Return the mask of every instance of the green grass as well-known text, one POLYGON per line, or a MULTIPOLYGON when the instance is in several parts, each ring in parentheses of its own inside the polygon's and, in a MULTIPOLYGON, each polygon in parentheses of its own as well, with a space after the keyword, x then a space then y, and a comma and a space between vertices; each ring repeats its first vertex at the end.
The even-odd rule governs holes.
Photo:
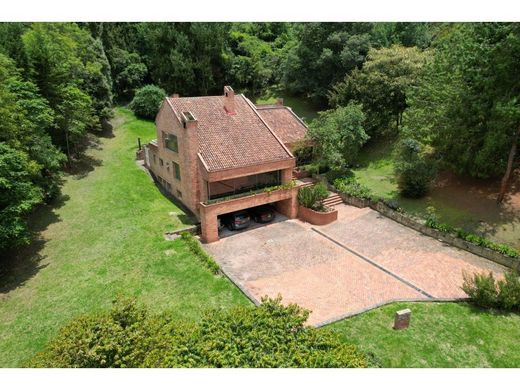
POLYGON ((60 327, 76 316, 109 308, 113 299, 118 295, 134 296, 155 311, 171 310, 178 318, 195 319, 206 309, 248 303, 247 299, 225 277, 217 277, 201 265, 183 241, 165 241, 162 233, 182 226, 190 221, 184 212, 162 195, 146 173, 136 165, 134 158, 138 136, 145 143, 156 136, 153 122, 137 120, 130 111, 118 108, 115 120, 114 137, 100 138, 74 174, 67 176, 62 191, 63 195, 54 207, 44 207, 35 214, 31 224, 34 230, 40 232, 40 239, 9 262, 14 264, 0 281, 0 367, 17 366, 42 348, 60 327))
POLYGON ((339 322, 329 326, 341 334, 345 339, 359 346, 361 350, 372 352, 383 367, 520 367, 520 314, 502 314, 491 311, 478 309, 468 304, 446 303, 395 303, 339 322), (395 311, 408 307, 412 310, 411 325, 408 329, 397 331, 392 329, 395 311))
POLYGON ((317 109, 314 107, 310 101, 304 98, 300 97, 291 96, 284 92, 280 92, 278 93, 269 93, 261 97, 256 100, 256 104, 274 104, 277 97, 283 97, 285 106, 291 107, 293 111, 307 123, 314 119, 318 117, 317 109))
POLYGON ((491 181, 481 181, 469 178, 459 177, 445 173, 440 175, 440 184, 433 187, 427 196, 419 199, 411 199, 400 196, 394 174, 394 163, 392 154, 393 140, 383 140, 378 142, 368 144, 360 153, 358 161, 359 167, 353 169, 353 173, 359 182, 369 188, 377 197, 396 201, 406 212, 424 218, 427 214, 426 210, 428 206, 433 206, 441 222, 472 232, 482 235, 489 239, 515 247, 520 249, 520 242, 518 232, 520 225, 520 210, 512 206, 501 208, 494 200, 494 193, 499 186, 491 181))

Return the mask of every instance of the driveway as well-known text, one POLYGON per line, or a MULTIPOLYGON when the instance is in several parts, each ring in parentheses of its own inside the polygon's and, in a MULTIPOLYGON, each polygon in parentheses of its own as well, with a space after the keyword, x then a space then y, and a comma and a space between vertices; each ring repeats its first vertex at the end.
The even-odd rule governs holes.
POLYGON ((392 301, 405 300, 452 300, 466 297, 461 288, 463 271, 472 272, 492 271, 496 273, 504 273, 504 267, 464 251, 452 247, 397 223, 368 208, 361 209, 346 205, 338 205, 338 221, 326 226, 318 227, 296 220, 280 219, 276 222, 228 236, 215 243, 205 244, 205 248, 221 266, 223 270, 256 304, 266 295, 273 297, 281 293, 284 303, 294 303, 311 310, 309 325, 321 325, 392 301))

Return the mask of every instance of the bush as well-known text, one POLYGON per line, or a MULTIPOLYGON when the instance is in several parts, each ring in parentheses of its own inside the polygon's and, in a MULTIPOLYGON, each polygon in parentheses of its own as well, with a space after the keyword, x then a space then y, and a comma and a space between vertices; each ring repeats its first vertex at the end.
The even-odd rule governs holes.
POLYGON ((29 362, 27 366, 46 367, 367 367, 368 358, 354 346, 341 341, 340 335, 330 330, 305 327, 309 312, 294 304, 282 306, 280 296, 276 299, 263 299, 260 307, 241 306, 226 310, 213 310, 204 315, 200 322, 178 322, 166 315, 151 315, 145 310, 137 307, 134 301, 117 302, 111 312, 98 315, 85 316, 77 319, 61 330, 58 336, 40 353, 29 362))
POLYGON ((506 310, 511 310, 520 311, 520 280, 518 274, 513 271, 509 271, 504 276, 503 280, 496 281, 492 273, 487 274, 474 274, 472 275, 465 273, 462 289, 476 305, 486 308, 494 308, 506 310))
POLYGON ((431 183, 435 176, 435 167, 432 160, 429 156, 430 152, 427 148, 423 147, 419 142, 410 138, 408 138, 400 141, 397 145, 395 153, 396 157, 395 166, 395 172, 397 179, 398 186, 403 196, 414 198, 418 198, 424 196, 428 191, 431 183))
POLYGON ((198 240, 191 234, 187 232, 181 232, 181 238, 187 245, 190 250, 199 260, 202 264, 214 274, 220 274, 220 267, 211 256, 207 254, 201 246, 198 240))
POLYGON ((147 119, 155 119, 156 116, 164 99, 166 96, 166 92, 161 88, 154 85, 147 85, 137 90, 133 99, 130 104, 130 108, 134 111, 137 116, 147 119))
POLYGON ((374 196, 371 190, 367 187, 359 183, 353 175, 352 177, 342 178, 334 180, 334 187, 340 192, 344 194, 363 199, 372 200, 374 196))
POLYGON ((299 189, 298 196, 298 203, 304 207, 312 209, 318 211, 323 211, 324 209, 323 200, 329 196, 329 192, 326 185, 320 182, 312 186, 303 187, 299 189))

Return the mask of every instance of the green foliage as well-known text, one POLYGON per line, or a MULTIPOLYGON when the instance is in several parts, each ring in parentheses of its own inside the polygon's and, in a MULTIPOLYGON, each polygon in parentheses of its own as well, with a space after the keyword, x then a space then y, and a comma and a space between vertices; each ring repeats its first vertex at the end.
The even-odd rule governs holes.
POLYGON ((354 176, 339 178, 334 180, 333 184, 336 189, 340 192, 354 197, 369 200, 373 200, 374 196, 370 189, 358 182, 354 176))
POLYGON ((304 23, 296 27, 296 43, 288 52, 284 62, 284 85, 291 91, 298 94, 306 94, 317 103, 324 105, 329 89, 338 82, 354 69, 361 66, 365 59, 371 44, 370 32, 373 26, 369 23, 304 23))
POLYGON ((260 307, 240 306, 226 310, 209 311, 198 323, 175 321, 165 314, 153 316, 132 301, 120 300, 116 302, 111 312, 80 317, 62 329, 58 335, 44 350, 28 362, 26 366, 45 367, 364 367, 368 365, 367 358, 352 345, 340 341, 337 335, 330 330, 309 328, 304 325, 309 313, 294 304, 283 306, 280 297, 276 299, 263 299, 260 307))
POLYGON ((431 206, 427 208, 427 216, 425 224, 429 227, 445 233, 455 235, 459 238, 502 254, 514 258, 520 258, 520 252, 517 250, 507 245, 495 243, 481 236, 451 226, 445 223, 440 223, 435 213, 435 209, 431 206))
POLYGON ((24 217, 38 204, 42 202, 43 198, 42 190, 34 184, 34 179, 38 175, 39 167, 35 162, 30 160, 26 153, 15 149, 0 141, 0 250, 4 250, 10 247, 28 243, 29 239, 29 235, 24 217))
POLYGON ((326 185, 322 181, 312 186, 308 186, 300 188, 298 192, 298 200, 299 204, 305 207, 318 211, 323 211, 324 209, 323 201, 329 196, 329 192, 326 185))
POLYGON ((436 169, 433 161, 431 157, 431 150, 420 144, 417 140, 410 138, 405 138, 397 143, 395 153, 395 166, 394 168, 397 179, 398 187, 404 197, 417 198, 424 196, 428 191, 431 183, 435 177, 436 169))
POLYGON ((161 88, 154 85, 146 85, 136 91, 134 98, 130 104, 130 108, 135 112, 137 116, 144 118, 150 119, 154 119, 158 112, 163 101, 166 96, 166 92, 161 88))
POLYGON ((144 80, 148 72, 147 66, 143 63, 139 54, 134 52, 130 52, 118 47, 114 47, 109 54, 110 59, 111 57, 112 70, 114 81, 114 90, 120 100, 129 100, 133 96, 136 89, 142 86, 144 80))
POLYGON ((181 232, 181 238, 187 245, 190 250, 204 266, 214 274, 216 275, 220 273, 220 267, 211 256, 207 254, 201 246, 198 240, 191 234, 187 232, 181 232))
POLYGON ((336 106, 344 106, 352 102, 362 104, 363 110, 366 115, 366 123, 367 133, 373 136, 379 136, 398 130, 401 120, 402 114, 406 108, 406 94, 408 90, 417 84, 417 79, 421 69, 426 62, 427 55, 415 47, 409 48, 395 45, 389 48, 371 49, 361 69, 355 69, 341 82, 334 86, 329 95, 331 103, 336 106))
POLYGON ((520 81, 516 75, 520 58, 520 26, 516 23, 464 23, 445 26, 435 43, 435 51, 432 59, 424 68, 417 87, 412 89, 408 95, 409 108, 405 112, 403 119, 405 137, 412 136, 433 147, 442 166, 458 173, 480 178, 493 177, 504 173, 509 153, 520 118, 520 107, 518 97, 520 93, 520 81))
POLYGON ((365 118, 361 106, 353 104, 343 107, 339 107, 334 110, 325 111, 319 113, 319 118, 312 121, 309 130, 308 135, 313 143, 315 158, 318 163, 335 169, 344 167, 349 162, 353 162, 362 146, 366 143, 369 138, 364 129, 363 125, 365 118))
POLYGON ((517 272, 511 271, 505 273, 504 278, 497 281, 491 272, 488 274, 480 274, 476 273, 472 275, 465 273, 462 289, 476 305, 488 308, 495 308, 514 311, 520 311, 520 279, 517 272))

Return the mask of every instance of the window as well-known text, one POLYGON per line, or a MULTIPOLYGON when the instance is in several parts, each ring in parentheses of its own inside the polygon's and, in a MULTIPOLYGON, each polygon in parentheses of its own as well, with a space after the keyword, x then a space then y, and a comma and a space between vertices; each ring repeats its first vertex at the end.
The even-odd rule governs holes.
POLYGON ((180 181, 181 179, 180 167, 177 163, 172 161, 172 163, 174 167, 174 174, 176 179, 180 181))
POLYGON ((160 158, 159 160, 160 164, 160 166, 163 166, 164 164, 163 159, 160 158))
POLYGON ((176 191, 177 195, 178 198, 182 198, 182 192, 178 190, 176 191))
POLYGON ((156 155, 154 153, 153 156, 153 161, 155 165, 157 163, 156 159, 156 155))
POLYGON ((171 184, 168 182, 166 182, 166 185, 169 192, 171 192, 171 184))
POLYGON ((176 136, 172 134, 167 134, 163 133, 164 141, 164 146, 168 149, 175 152, 178 152, 178 143, 177 136, 176 136))

